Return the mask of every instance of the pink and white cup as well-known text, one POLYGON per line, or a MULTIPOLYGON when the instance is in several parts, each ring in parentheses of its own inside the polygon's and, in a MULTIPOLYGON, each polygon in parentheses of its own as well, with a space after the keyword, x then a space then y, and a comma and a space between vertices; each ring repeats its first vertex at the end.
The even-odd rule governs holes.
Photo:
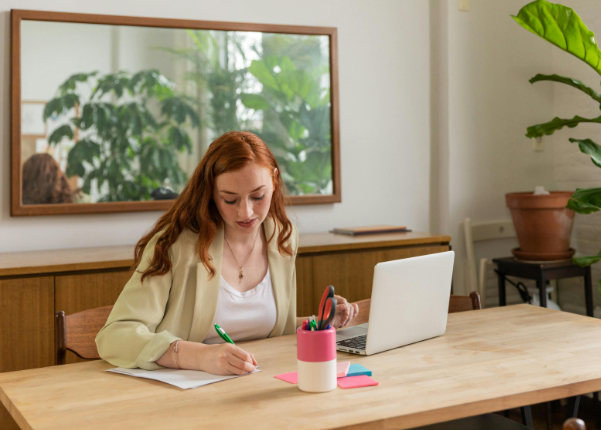
POLYGON ((337 383, 336 331, 332 328, 327 330, 315 331, 304 330, 301 328, 297 328, 297 354, 298 376, 298 386, 300 390, 308 392, 323 392, 335 390, 337 383))

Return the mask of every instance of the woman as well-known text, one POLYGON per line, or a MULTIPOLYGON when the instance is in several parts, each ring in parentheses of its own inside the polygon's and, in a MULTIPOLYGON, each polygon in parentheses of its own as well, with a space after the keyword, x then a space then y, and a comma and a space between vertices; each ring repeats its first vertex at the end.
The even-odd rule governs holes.
MULTIPOLYGON (((284 205, 284 186, 276 160, 264 142, 250 132, 228 132, 212 143, 183 191, 170 210, 163 215, 152 230, 138 242, 135 252, 135 272, 118 299, 105 326, 99 333, 96 340, 100 356, 111 364, 128 368, 138 367, 150 370, 166 367, 202 370, 215 374, 244 374, 254 371, 257 362, 253 356, 239 347, 222 341, 217 335, 213 326, 214 322, 222 326, 234 341, 293 334, 304 318, 296 318, 296 288, 295 259, 298 246, 298 233, 286 216, 284 205)), ((337 295, 338 303, 334 327, 345 326, 357 313, 359 308, 337 295)))

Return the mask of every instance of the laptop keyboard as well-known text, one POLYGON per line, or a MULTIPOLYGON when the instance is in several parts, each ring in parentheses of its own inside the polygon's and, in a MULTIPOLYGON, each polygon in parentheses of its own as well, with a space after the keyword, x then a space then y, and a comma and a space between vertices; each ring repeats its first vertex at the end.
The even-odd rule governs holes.
POLYGON ((365 335, 362 335, 343 340, 337 342, 338 347, 339 346, 346 347, 360 350, 364 350, 366 346, 366 340, 367 334, 363 334, 365 335))

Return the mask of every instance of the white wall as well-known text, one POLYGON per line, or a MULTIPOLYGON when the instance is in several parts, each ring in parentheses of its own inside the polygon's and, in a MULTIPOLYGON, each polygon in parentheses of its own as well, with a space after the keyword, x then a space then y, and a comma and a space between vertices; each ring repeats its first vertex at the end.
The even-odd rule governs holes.
MULTIPOLYGON (((448 201, 449 209, 448 230, 443 231, 452 235, 452 245, 456 252, 455 277, 455 288, 458 293, 468 292, 464 275, 464 253, 462 224, 464 217, 470 217, 474 223, 511 219, 503 196, 509 192, 534 190, 535 185, 543 185, 548 189, 556 189, 552 166, 553 154, 549 147, 542 153, 533 152, 531 143, 524 135, 528 126, 550 119, 552 114, 552 89, 549 83, 539 83, 533 86, 527 80, 536 74, 551 71, 551 45, 523 29, 511 19, 527 1, 519 0, 471 1, 469 12, 457 11, 457 2, 451 1, 438 7, 447 7, 448 31, 439 41, 448 51, 447 71, 448 75, 448 123, 437 126, 448 128, 448 201)), ((508 256, 510 250, 502 243, 496 256, 508 256)))
POLYGON ((336 226, 388 223, 401 223, 422 231, 429 230, 429 184, 430 152, 429 111, 429 11, 427 2, 415 0, 379 0, 372 2, 360 0, 308 0, 293 3, 276 0, 233 0, 225 2, 217 0, 149 0, 142 2, 111 0, 100 2, 84 2, 72 0, 0 0, 1 51, 0 88, 0 130, 3 142, 0 152, 0 252, 126 244, 133 244, 156 220, 160 214, 156 212, 119 214, 36 217, 10 217, 9 142, 9 72, 10 8, 155 17, 323 26, 338 27, 341 143, 342 204, 298 207, 294 209, 302 232, 326 231, 336 226))

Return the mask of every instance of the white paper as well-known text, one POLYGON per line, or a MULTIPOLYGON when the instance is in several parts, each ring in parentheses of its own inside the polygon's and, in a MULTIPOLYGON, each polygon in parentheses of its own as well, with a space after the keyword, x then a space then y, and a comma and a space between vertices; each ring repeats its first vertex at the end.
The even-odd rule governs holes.
MULTIPOLYGON (((150 371, 137 368, 131 369, 127 369, 119 367, 107 370, 109 372, 117 373, 135 377, 144 378, 158 381, 173 385, 183 389, 191 389, 225 380, 239 377, 238 375, 224 376, 211 374, 203 371, 174 369, 167 368, 150 371)), ((258 368, 253 373, 261 372, 258 368)))

